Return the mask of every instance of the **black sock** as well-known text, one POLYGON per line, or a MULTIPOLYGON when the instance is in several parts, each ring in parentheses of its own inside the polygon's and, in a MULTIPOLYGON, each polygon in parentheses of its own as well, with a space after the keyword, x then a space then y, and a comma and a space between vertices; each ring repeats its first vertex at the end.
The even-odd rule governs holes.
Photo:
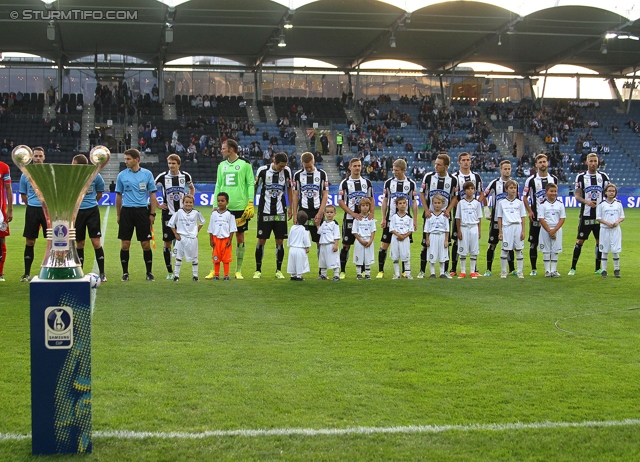
POLYGON ((256 267, 256 271, 257 271, 261 272, 262 260, 263 258, 264 246, 257 243, 255 253, 256 267))
POLYGON ((421 259, 420 270, 422 273, 426 272, 427 256, 427 247, 423 246, 421 251, 420 258, 421 259))
POLYGON ((530 260, 532 271, 535 271, 537 268, 537 246, 536 246, 532 244, 530 247, 530 260))
POLYGON ((379 265, 379 271, 382 272, 384 271, 385 261, 387 257, 387 249, 380 248, 379 251, 378 257, 379 265))
POLYGON ((495 246, 491 245, 490 244, 487 250, 487 258, 486 256, 487 264, 487 270, 490 271, 492 270, 492 263, 494 259, 495 251, 495 246))
POLYGON ((144 250, 143 253, 143 257, 145 262, 146 270, 147 273, 152 273, 152 268, 153 254, 151 250, 144 250))
POLYGON ((25 246, 24 257, 25 276, 26 275, 30 275, 30 272, 31 268, 34 258, 34 246, 25 246))
POLYGON ((345 272, 347 260, 348 260, 349 248, 345 246, 343 246, 341 252, 340 251, 340 256, 341 272, 345 272))
POLYGON ((103 247, 99 247, 101 248, 95 249, 95 255, 98 266, 99 272, 99 274, 104 274, 104 252, 103 247))
POLYGON ((451 260, 450 258, 451 265, 451 269, 452 273, 457 271, 458 251, 458 241, 459 240, 455 239, 452 246, 451 253, 451 260))
POLYGON ((514 258, 515 260, 515 255, 513 250, 509 250, 511 251, 508 251, 508 267, 510 272, 513 272, 515 269, 514 258))
POLYGON ((84 259, 85 257, 84 252, 84 248, 77 248, 77 251, 79 259, 81 264, 81 268, 85 267, 84 266, 84 259))
POLYGON ((281 271, 282 264, 284 257, 285 252, 284 249, 284 245, 282 244, 280 245, 276 245, 276 257, 277 271, 281 271))
POLYGON ((600 269, 601 268, 602 252, 599 251, 599 247, 597 243, 595 248, 596 256, 596 271, 600 269))
MULTIPOLYGON (((571 269, 575 270, 581 253, 582 245, 576 243, 574 247, 571 269)), ((595 266, 598 266, 597 262, 595 266)))
POLYGON ((163 250, 163 255, 166 267, 168 273, 172 273, 171 256, 171 248, 164 247, 163 250))
POLYGON ((123 273, 128 273, 129 255, 130 254, 129 250, 121 250, 120 253, 120 257, 123 273))

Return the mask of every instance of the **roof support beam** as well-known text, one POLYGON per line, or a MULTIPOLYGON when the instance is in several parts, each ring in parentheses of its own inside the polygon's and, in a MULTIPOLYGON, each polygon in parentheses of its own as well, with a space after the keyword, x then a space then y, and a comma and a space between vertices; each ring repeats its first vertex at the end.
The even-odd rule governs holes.
POLYGON ((544 64, 531 69, 530 70, 531 73, 539 73, 557 64, 560 64, 566 60, 573 57, 590 48, 599 44, 603 39, 604 34, 608 32, 616 32, 620 31, 634 23, 632 20, 612 28, 609 27, 602 31, 597 38, 590 38, 583 41, 570 48, 559 53, 553 56, 544 64))
POLYGON ((511 30, 519 22, 523 20, 523 18, 517 15, 516 17, 503 25, 494 32, 496 33, 489 34, 472 44, 456 56, 449 62, 441 67, 445 72, 468 60, 472 56, 482 47, 488 43, 491 40, 511 30))
POLYGON ((405 21, 410 17, 410 13, 405 12, 401 15, 385 30, 376 36, 356 57, 351 64, 351 68, 354 69, 361 65, 377 48, 383 39, 386 39, 389 34, 395 32, 400 24, 405 24, 405 21))

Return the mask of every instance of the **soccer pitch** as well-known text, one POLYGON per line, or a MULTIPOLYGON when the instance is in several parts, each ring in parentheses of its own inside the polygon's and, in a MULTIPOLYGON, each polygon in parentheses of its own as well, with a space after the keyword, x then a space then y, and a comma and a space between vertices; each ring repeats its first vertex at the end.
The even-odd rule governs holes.
MULTIPOLYGON (((154 255, 155 283, 145 282, 141 246, 132 244, 129 283, 122 283, 114 208, 109 211, 104 248, 109 281, 98 289, 93 322, 93 410, 94 452, 82 460, 532 460, 640 460, 639 360, 640 334, 640 211, 625 209, 620 280, 594 275, 593 237, 585 243, 576 276, 568 277, 577 226, 577 209, 568 209, 558 279, 528 276, 530 266, 525 249, 525 279, 499 278, 499 257, 494 261, 493 276, 476 280, 390 280, 393 264, 387 259, 385 280, 358 281, 350 261, 345 281, 317 281, 315 251, 310 252, 311 272, 303 283, 275 279, 275 245, 272 238, 266 244, 262 280, 251 279, 254 270, 255 222, 249 226, 243 281, 204 281, 211 264, 206 225, 200 236, 200 283, 191 282, 191 265, 184 262, 180 282, 166 281, 160 241, 154 255)), ((30 460, 29 290, 27 284, 21 284, 24 208, 17 207, 10 237, 0 313, 0 460, 30 460)), ((488 222, 484 220, 479 269, 484 271, 488 222)), ((419 269, 419 241, 413 243, 412 266, 414 277, 419 269)), ((35 269, 43 259, 44 239, 37 240, 35 269)), ((94 257, 92 249, 86 249, 87 262, 94 257)), ((208 220, 208 208, 197 207, 208 220)))

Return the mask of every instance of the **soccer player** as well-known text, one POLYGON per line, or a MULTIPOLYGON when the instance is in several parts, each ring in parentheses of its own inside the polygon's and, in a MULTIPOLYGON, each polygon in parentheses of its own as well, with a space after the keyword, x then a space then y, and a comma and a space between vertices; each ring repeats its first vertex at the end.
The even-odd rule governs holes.
POLYGON ((227 193, 222 192, 217 195, 217 209, 213 210, 208 229, 210 236, 210 242, 212 249, 212 258, 214 266, 214 280, 219 280, 220 272, 220 263, 223 263, 225 281, 229 281, 229 267, 232 259, 231 248, 233 238, 233 234, 237 231, 236 219, 227 208, 229 197, 227 193))
POLYGON ((340 230, 339 225, 335 222, 336 208, 332 205, 327 205, 324 209, 324 221, 318 224, 318 231, 319 239, 318 252, 319 280, 327 280, 327 268, 334 270, 333 281, 339 281, 340 263, 338 248, 340 237, 340 230))
POLYGON ((292 192, 293 190, 291 208, 294 219, 294 223, 304 225, 306 229, 310 232, 312 241, 319 245, 318 225, 322 222, 324 211, 328 198, 328 194, 329 184, 327 175, 325 171, 315 167, 313 153, 306 152, 301 155, 302 168, 293 175, 292 192), (297 223, 297 215, 300 210, 304 211, 308 217, 307 223, 297 223))
POLYGON ((10 230, 8 224, 12 221, 13 215, 13 199, 12 186, 9 167, 5 162, 0 162, 0 212, 4 218, 0 220, 3 224, 0 228, 0 282, 5 282, 4 273, 4 266, 7 256, 5 238, 10 235, 10 230))
POLYGON ((404 198, 398 198, 396 201, 396 213, 390 217, 389 231, 392 235, 390 254, 394 264, 394 275, 392 279, 400 279, 400 261, 405 269, 405 275, 406 279, 413 279, 410 267, 410 235, 415 230, 414 225, 414 219, 407 213, 408 201, 404 198))
MULTIPOLYGON (((452 208, 456 205, 458 198, 458 186, 457 179, 447 172, 450 162, 449 156, 444 152, 438 155, 434 165, 435 171, 427 173, 424 178, 421 186, 420 197, 424 211, 423 218, 428 219, 432 212, 431 199, 438 194, 444 199, 443 212, 446 218, 450 220, 452 208)), ((420 272, 417 277, 422 279, 425 275, 427 260, 427 248, 426 235, 423 235, 420 272)), ((448 272, 448 257, 445 261, 445 268, 448 272)))
POLYGON ((517 260, 517 278, 524 278, 523 271, 523 264, 524 234, 525 218, 527 215, 526 210, 522 201, 518 196, 518 184, 513 180, 507 180, 504 185, 504 189, 507 193, 506 199, 498 201, 497 210, 494 206, 494 214, 497 218, 498 222, 498 231, 497 240, 502 240, 503 244, 501 254, 501 278, 507 278, 507 261, 509 257, 509 252, 515 252, 517 260))
POLYGON ((173 282, 178 282, 179 278, 182 261, 185 260, 192 263, 192 277, 194 282, 198 282, 198 234, 205 222, 205 220, 201 213, 193 208, 194 204, 194 196, 186 194, 182 198, 182 203, 183 207, 177 210, 170 219, 168 224, 174 235, 176 240, 175 251, 175 256, 176 262, 173 277, 173 282))
POLYGON ((150 247, 151 229, 155 221, 157 204, 156 195, 156 186, 153 176, 149 170, 140 167, 140 152, 132 147, 124 152, 125 163, 127 168, 119 173, 116 180, 116 201, 117 221, 119 225, 118 237, 121 241, 120 259, 123 271, 122 282, 129 281, 129 264, 131 240, 135 229, 137 239, 141 244, 146 270, 146 281, 155 281, 152 271, 153 254, 150 247))
POLYGON ((311 245, 311 241, 309 236, 309 232, 304 224, 310 219, 305 212, 301 210, 297 214, 296 223, 292 226, 288 240, 289 251, 288 260, 287 271, 291 276, 291 281, 304 281, 302 274, 310 272, 308 253, 311 245))
POLYGON ((592 232, 596 242, 596 251, 595 274, 601 274, 600 268, 601 256, 599 248, 599 236, 601 227, 596 218, 596 210, 598 205, 603 199, 603 192, 610 180, 607 174, 597 170, 599 160, 597 154, 591 153, 587 155, 587 171, 577 175, 575 183, 575 198, 581 205, 577 240, 574 249, 571 268, 568 275, 572 276, 576 274, 576 267, 584 241, 588 239, 592 232))
POLYGON ((382 213, 382 220, 381 225, 383 229, 382 233, 381 244, 378 254, 379 273, 376 278, 383 278, 385 262, 387 255, 387 250, 392 239, 392 235, 389 228, 390 217, 396 213, 396 201, 400 198, 406 199, 411 209, 408 216, 413 217, 414 223, 414 229, 417 229, 418 204, 416 200, 417 194, 416 185, 414 181, 406 177, 406 171, 407 167, 406 162, 402 159, 396 159, 393 164, 393 177, 385 182, 384 186, 382 203, 381 207, 382 213))
POLYGON ((601 274, 603 278, 608 277, 607 269, 608 255, 611 251, 614 263, 614 277, 620 278, 620 270, 619 255, 621 252, 622 233, 619 224, 626 219, 621 202, 616 199, 617 193, 617 187, 611 183, 606 186, 604 191, 606 199, 598 205, 596 217, 601 227, 600 233, 601 238, 599 246, 599 250, 602 254, 602 270, 601 274))
MULTIPOLYGON (((493 206, 490 213, 487 205, 485 205, 485 216, 490 222, 490 227, 487 252, 487 268, 484 274, 485 278, 491 276, 492 266, 496 247, 499 241, 499 233, 498 218, 496 214, 499 202, 507 197, 507 193, 506 182, 510 180, 512 166, 510 160, 505 160, 499 163, 500 171, 500 177, 491 181, 484 192, 485 199, 493 194, 493 206)), ((514 260, 513 249, 508 254, 508 263, 510 272, 514 272, 514 260)), ((517 190, 515 195, 519 196, 517 190)))
MULTIPOLYGON (((254 181, 253 170, 250 163, 238 155, 238 145, 233 139, 228 139, 222 145, 221 152, 224 159, 218 166, 216 183, 214 195, 217 199, 219 192, 226 192, 229 196, 229 203, 228 208, 232 215, 236 218, 237 230, 235 234, 236 240, 236 266, 235 279, 243 279, 242 268, 245 252, 244 232, 248 230, 248 222, 254 215, 254 181)), ((213 279, 215 274, 214 269, 204 279, 213 279)))
MULTIPOLYGON (((459 187, 469 181, 473 183, 475 191, 479 193, 478 202, 487 206, 487 201, 484 196, 484 192, 482 180, 479 174, 475 173, 470 170, 471 162, 471 154, 468 152, 461 152, 458 157, 459 170, 452 174, 456 179, 459 187)), ((457 276, 457 261, 459 254, 458 250, 459 238, 457 235, 458 228, 455 224, 452 226, 451 239, 453 242, 451 260, 451 276, 457 276)), ((451 212, 452 217, 456 217, 456 207, 455 204, 451 212)), ((460 190, 458 200, 462 199, 464 195, 464 191, 460 190)), ((476 278, 481 275, 476 274, 476 278)))
POLYGON ((541 224, 538 220, 538 207, 545 201, 547 184, 558 184, 557 177, 548 173, 548 160, 546 154, 538 154, 535 160, 537 173, 532 175, 526 180, 523 192, 523 202, 528 214, 530 223, 528 240, 530 244, 530 251, 529 255, 531 264, 531 269, 530 276, 537 276, 537 254, 541 224))
MULTIPOLYGON (((101 241, 101 230, 100 215, 98 203, 105 189, 105 184, 102 176, 98 174, 86 192, 77 214, 75 222, 77 252, 82 266, 84 263, 84 250, 87 230, 94 249, 96 261, 98 265, 99 276, 102 283, 108 281, 105 274, 104 253, 101 241)), ((72 159, 72 164, 88 165, 88 160, 86 156, 82 154, 78 154, 72 159)))
POLYGON ((286 199, 291 203, 292 197, 291 184, 292 176, 291 171, 287 165, 288 159, 286 153, 277 153, 272 163, 259 168, 256 175, 255 187, 256 191, 260 188, 260 199, 258 211, 258 221, 257 242, 255 254, 256 264, 256 270, 253 276, 254 279, 260 279, 262 271, 262 263, 266 241, 274 233, 276 248, 276 269, 275 278, 284 279, 281 269, 284 256, 284 239, 288 239, 287 228, 287 221, 292 218, 292 209, 287 212, 286 199))
MULTIPOLYGON (((366 197, 373 198, 373 189, 371 181, 369 179, 361 177, 362 162, 356 157, 350 159, 349 164, 350 176, 343 180, 340 184, 338 193, 339 197, 338 205, 345 213, 343 223, 342 249, 340 253, 340 260, 341 268, 340 279, 346 278, 346 267, 350 246, 354 244, 355 238, 352 232, 354 219, 362 219, 359 207, 360 200, 366 197)), ((372 219, 374 215, 373 206, 368 217, 372 219)))
POLYGON ((459 279, 464 279, 466 276, 466 256, 468 255, 470 259, 470 278, 477 279, 479 275, 476 270, 477 256, 479 253, 479 240, 481 236, 481 231, 482 209, 479 201, 475 199, 475 185, 473 181, 468 181, 463 184, 464 196, 460 199, 456 208, 455 218, 456 222, 458 242, 457 246, 461 264, 459 279))
POLYGON ((538 210, 538 218, 540 223, 539 248, 543 254, 545 270, 545 277, 560 277, 560 273, 557 270, 558 255, 562 252, 562 226, 566 218, 565 208, 562 202, 557 199, 558 188, 556 184, 546 184, 546 200, 540 206, 538 210))
MULTIPOLYGON (((20 180, 19 190, 23 203, 27 203, 23 236, 25 237, 24 266, 24 274, 21 279, 21 282, 29 282, 31 279, 30 272, 34 257, 34 247, 41 227, 44 237, 46 237, 47 221, 41 203, 37 196, 33 187, 23 173, 20 180)), ((33 150, 32 164, 40 164, 44 163, 45 157, 44 149, 36 146, 33 150)))
POLYGON ((428 254, 428 260, 430 264, 430 279, 435 279, 435 263, 440 263, 440 278, 445 279, 452 279, 446 267, 446 263, 449 258, 448 252, 449 240, 450 221, 444 212, 445 198, 439 194, 435 194, 431 199, 431 206, 433 210, 429 217, 425 219, 424 230, 424 236, 423 246, 425 243, 428 254))
POLYGON ((354 251, 354 261, 356 268, 357 279, 362 279, 364 271, 364 279, 371 279, 370 267, 374 262, 373 244, 376 230, 376 219, 369 219, 369 213, 373 205, 373 199, 369 198, 362 198, 359 204, 360 210, 362 215, 362 219, 354 219, 353 224, 352 233, 356 239, 354 251))
POLYGON ((174 279, 171 262, 171 246, 174 239, 174 233, 172 229, 169 225, 169 221, 183 206, 184 195, 188 194, 193 197, 195 193, 195 188, 190 174, 180 170, 181 162, 180 156, 176 154, 170 154, 167 158, 167 162, 169 170, 158 175, 155 179, 157 190, 162 192, 163 203, 158 205, 161 210, 163 242, 164 242, 163 255, 168 274, 166 278, 169 280, 174 279))

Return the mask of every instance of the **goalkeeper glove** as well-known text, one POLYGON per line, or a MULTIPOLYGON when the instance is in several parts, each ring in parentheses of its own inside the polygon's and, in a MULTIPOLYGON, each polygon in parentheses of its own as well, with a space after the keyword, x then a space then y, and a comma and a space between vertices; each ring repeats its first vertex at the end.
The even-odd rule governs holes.
POLYGON ((246 220, 249 220, 254 217, 254 205, 252 201, 249 201, 243 213, 242 218, 246 220))

